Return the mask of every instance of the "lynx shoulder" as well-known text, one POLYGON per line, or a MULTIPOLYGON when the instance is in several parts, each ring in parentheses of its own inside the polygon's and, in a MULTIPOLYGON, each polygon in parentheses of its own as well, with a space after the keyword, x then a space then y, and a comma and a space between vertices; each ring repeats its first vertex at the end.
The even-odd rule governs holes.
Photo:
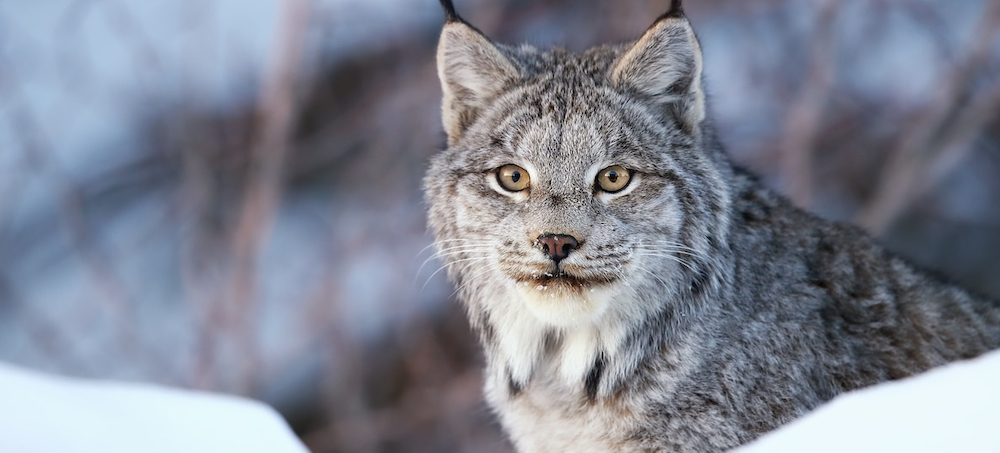
POLYGON ((486 396, 519 452, 618 451, 710 452, 724 450, 747 442, 846 391, 905 376, 1000 347, 1000 305, 929 276, 887 252, 854 227, 823 221, 794 207, 730 163, 707 120, 700 45, 678 1, 633 43, 593 48, 580 53, 494 43, 460 18, 449 0, 441 0, 447 14, 436 59, 443 90, 442 117, 449 147, 433 159, 424 184, 436 246, 486 352, 486 396))

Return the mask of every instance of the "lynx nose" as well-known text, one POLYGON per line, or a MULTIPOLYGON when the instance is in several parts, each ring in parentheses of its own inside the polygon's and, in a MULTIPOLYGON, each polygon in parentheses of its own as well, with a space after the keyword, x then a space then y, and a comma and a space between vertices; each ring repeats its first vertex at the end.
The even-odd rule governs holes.
POLYGON ((579 244, 577 239, 571 235, 544 233, 537 237, 536 244, 547 256, 557 263, 568 256, 569 253, 577 248, 579 244))

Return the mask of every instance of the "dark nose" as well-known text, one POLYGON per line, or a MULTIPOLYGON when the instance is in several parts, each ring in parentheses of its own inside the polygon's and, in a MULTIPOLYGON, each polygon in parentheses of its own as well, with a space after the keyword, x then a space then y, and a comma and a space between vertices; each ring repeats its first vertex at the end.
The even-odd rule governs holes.
POLYGON ((557 263, 568 256, 569 253, 578 247, 578 240, 570 235, 545 233, 538 236, 536 240, 536 245, 549 257, 557 263))

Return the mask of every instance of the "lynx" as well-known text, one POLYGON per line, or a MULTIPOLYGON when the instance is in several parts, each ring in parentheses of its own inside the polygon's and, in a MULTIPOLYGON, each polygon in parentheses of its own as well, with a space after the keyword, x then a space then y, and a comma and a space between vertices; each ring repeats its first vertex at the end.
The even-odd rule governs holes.
POLYGON ((437 250, 486 352, 485 396, 517 450, 524 452, 713 452, 739 446, 803 414, 843 392, 918 373, 950 361, 973 357, 1000 346, 1000 304, 932 277, 883 249, 857 228, 820 219, 795 207, 728 160, 707 117, 700 46, 678 0, 633 43, 595 47, 580 53, 494 43, 458 16, 450 0, 441 0, 447 17, 438 44, 437 63, 443 91, 442 117, 448 148, 433 159, 423 184, 437 250))

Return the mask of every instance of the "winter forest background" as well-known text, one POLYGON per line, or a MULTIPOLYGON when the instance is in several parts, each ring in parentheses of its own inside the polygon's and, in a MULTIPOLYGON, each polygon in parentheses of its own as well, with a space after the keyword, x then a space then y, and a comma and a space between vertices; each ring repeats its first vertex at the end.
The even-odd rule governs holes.
MULTIPOLYGON (((443 16, 436 0, 175 0, 7 0, 0 3, 0 361, 76 376, 144 381, 251 396, 276 406, 308 446, 316 452, 438 451, 511 451, 480 396, 480 353, 462 312, 430 249, 419 187, 428 157, 444 146, 433 51, 443 16)), ((1000 295, 1000 0, 687 0, 685 8, 703 43, 712 116, 734 160, 760 173, 768 184, 822 217, 856 223, 916 262, 987 295, 1000 295)), ((495 40, 581 48, 637 37, 670 1, 457 0, 459 12, 495 40)))

